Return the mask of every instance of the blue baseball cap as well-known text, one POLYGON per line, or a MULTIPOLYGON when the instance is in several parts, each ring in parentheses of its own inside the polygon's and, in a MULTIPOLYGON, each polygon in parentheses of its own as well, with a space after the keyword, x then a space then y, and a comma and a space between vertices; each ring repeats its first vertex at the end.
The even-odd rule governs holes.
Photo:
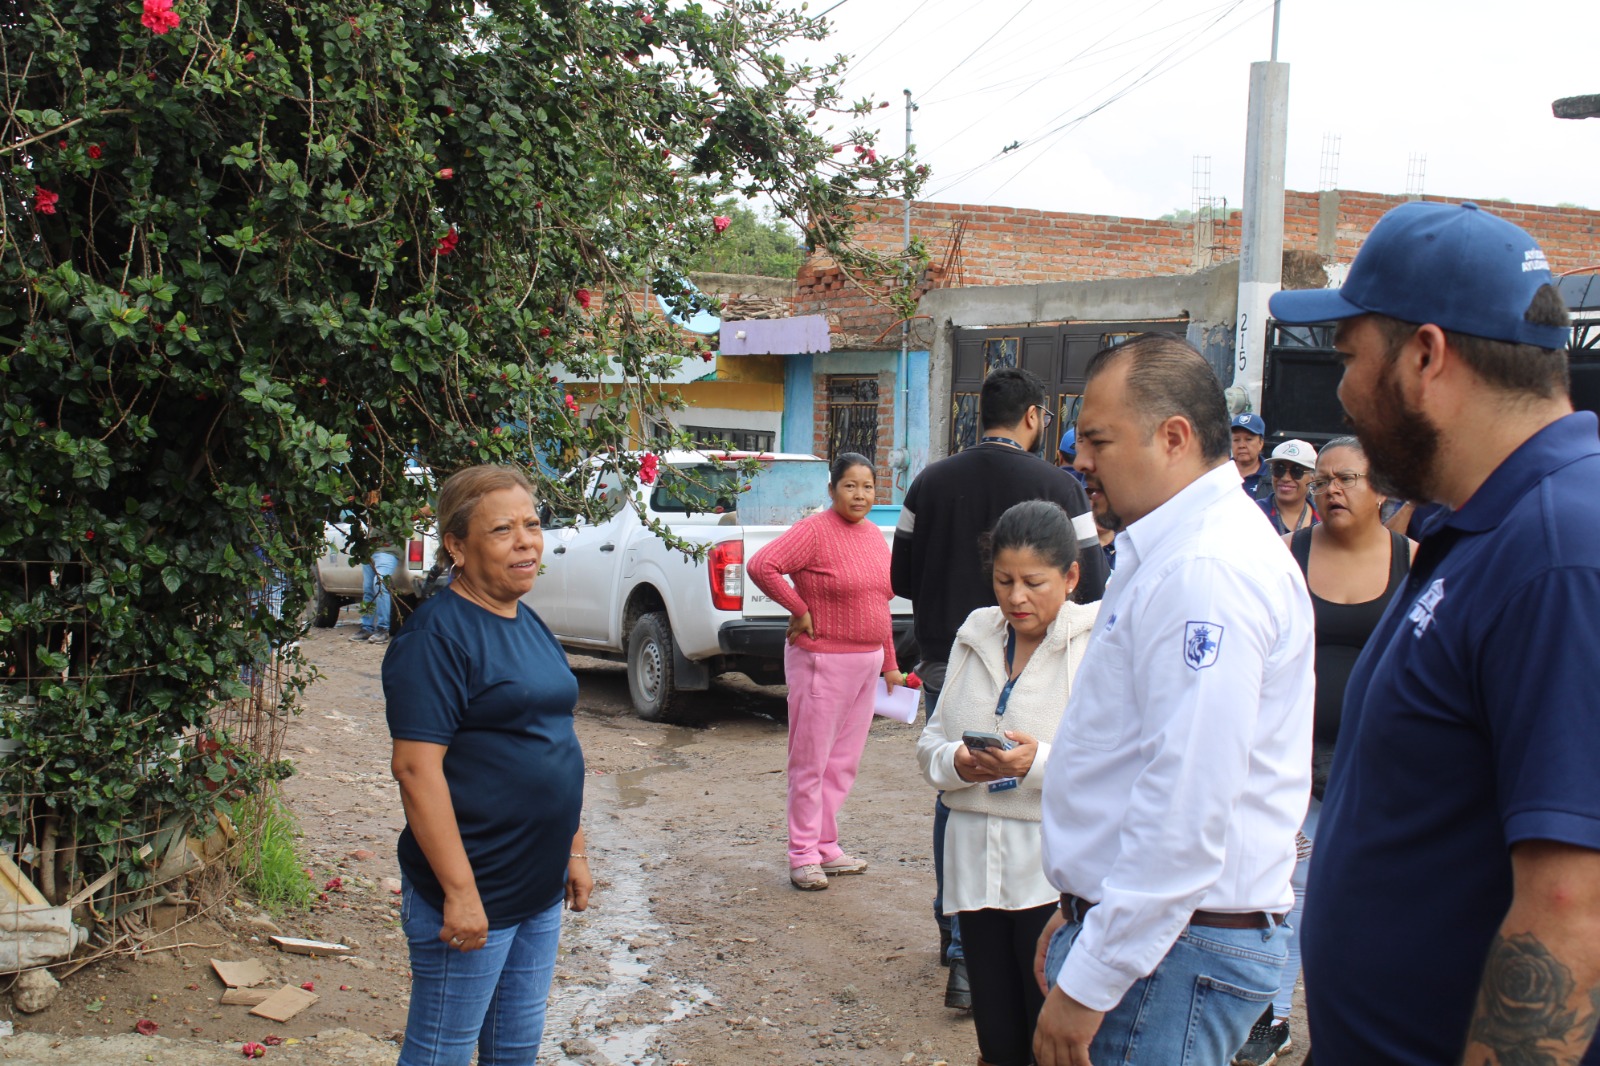
POLYGON ((1259 414, 1251 413, 1241 413, 1233 416, 1230 421, 1230 429, 1242 429, 1261 437, 1266 436, 1266 427, 1264 421, 1259 414))
POLYGON ((1069 427, 1063 434, 1060 441, 1059 448, 1060 453, 1068 456, 1075 457, 1076 453, 1076 435, 1075 426, 1069 427))
POLYGON ((1290 324, 1336 321, 1368 313, 1382 314, 1404 322, 1436 325, 1451 332, 1548 349, 1566 349, 1572 337, 1568 328, 1532 324, 1523 317, 1540 287, 1553 281, 1544 252, 1525 230, 1470 203, 1457 204, 1411 201, 1391 209, 1374 226, 1351 265, 1344 285, 1338 289, 1280 291, 1269 299, 1269 310, 1275 319, 1290 324))

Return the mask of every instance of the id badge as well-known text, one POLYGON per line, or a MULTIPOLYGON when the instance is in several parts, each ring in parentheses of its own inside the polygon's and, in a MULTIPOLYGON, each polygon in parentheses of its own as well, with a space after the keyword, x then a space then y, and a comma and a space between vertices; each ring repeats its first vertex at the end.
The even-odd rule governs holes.
POLYGON ((995 793, 1006 791, 1019 787, 1019 780, 1013 777, 998 780, 988 783, 987 788, 988 792, 995 793))

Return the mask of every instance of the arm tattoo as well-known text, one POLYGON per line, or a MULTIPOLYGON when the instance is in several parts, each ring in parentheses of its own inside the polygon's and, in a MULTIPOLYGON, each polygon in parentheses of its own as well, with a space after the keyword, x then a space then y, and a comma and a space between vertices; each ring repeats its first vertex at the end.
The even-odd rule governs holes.
POLYGON ((1508 937, 1496 935, 1489 951, 1469 1040, 1493 1052, 1500 1066, 1559 1066, 1568 1061, 1567 1051, 1576 1046, 1580 1055, 1594 1032, 1597 1020, 1596 993, 1581 997, 1590 1008, 1581 1012, 1573 1001, 1579 990, 1571 971, 1535 934, 1521 933, 1508 937))

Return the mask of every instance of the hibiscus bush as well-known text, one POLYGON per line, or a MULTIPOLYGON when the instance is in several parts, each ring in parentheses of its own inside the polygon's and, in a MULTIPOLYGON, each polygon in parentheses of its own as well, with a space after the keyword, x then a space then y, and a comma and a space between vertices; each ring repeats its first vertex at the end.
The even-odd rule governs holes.
POLYGON ((869 261, 843 246, 854 199, 899 190, 909 165, 835 144, 871 145, 856 118, 873 103, 840 99, 836 63, 804 67, 782 57, 790 42, 824 36, 824 23, 762 0, 723 3, 395 0, 37 1, 0 6, 0 512, 0 703, 20 744, 0 783, 12 802, 0 828, 37 865, 49 850, 53 896, 112 862, 134 876, 147 858, 124 845, 130 824, 209 812, 220 788, 238 792, 275 771, 215 727, 216 707, 260 690, 289 707, 306 674, 261 672, 297 635, 326 519, 349 518, 358 550, 416 521, 427 489, 408 469, 443 475, 468 463, 513 460, 543 471, 584 455, 610 455, 632 473, 628 428, 653 417, 650 380, 706 350, 646 309, 646 289, 675 295, 684 268, 727 225, 718 198, 762 196, 809 237, 866 275, 898 279, 903 265, 869 261), (597 377, 605 370, 625 381, 579 411, 555 375, 597 377))

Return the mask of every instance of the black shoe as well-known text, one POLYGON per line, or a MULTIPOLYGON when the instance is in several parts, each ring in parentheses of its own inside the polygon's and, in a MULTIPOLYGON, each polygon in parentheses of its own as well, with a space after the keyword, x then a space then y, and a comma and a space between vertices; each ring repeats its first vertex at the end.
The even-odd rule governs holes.
POLYGON ((1253 1025, 1247 1042, 1233 1058, 1231 1066, 1271 1066, 1293 1047, 1288 1019, 1275 1019, 1270 1005, 1260 1019, 1253 1025))
POLYGON ((964 1010, 971 1010, 972 1000, 966 965, 963 958, 957 958, 950 962, 944 1000, 944 1005, 948 1008, 964 1010))
POLYGON ((941 926, 939 933, 939 962, 941 966, 946 967, 950 966, 949 949, 952 942, 952 932, 949 926, 941 926))

